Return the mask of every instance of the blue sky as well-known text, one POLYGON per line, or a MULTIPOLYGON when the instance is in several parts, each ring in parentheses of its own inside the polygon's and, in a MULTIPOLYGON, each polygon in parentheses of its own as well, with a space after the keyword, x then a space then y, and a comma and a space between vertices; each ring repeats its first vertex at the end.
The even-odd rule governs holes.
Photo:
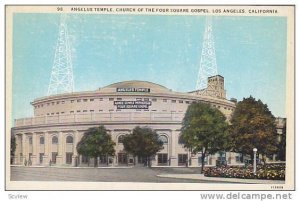
MULTIPOLYGON (((95 90, 100 87, 116 82, 127 80, 146 80, 160 84, 177 91, 185 92, 194 90, 195 88, 200 61, 205 21, 205 16, 161 16, 139 15, 70 15, 67 20, 72 48, 73 67, 75 84, 75 91, 82 91, 95 90)), ((225 17, 213 17, 213 30, 219 75, 224 76, 228 99, 232 97, 240 100, 251 95, 267 104, 274 115, 285 117, 286 55, 286 17, 225 17)), ((15 14, 13 24, 13 118, 32 117, 33 109, 30 102, 39 97, 46 96, 49 83, 58 31, 60 16, 56 14, 15 14)))

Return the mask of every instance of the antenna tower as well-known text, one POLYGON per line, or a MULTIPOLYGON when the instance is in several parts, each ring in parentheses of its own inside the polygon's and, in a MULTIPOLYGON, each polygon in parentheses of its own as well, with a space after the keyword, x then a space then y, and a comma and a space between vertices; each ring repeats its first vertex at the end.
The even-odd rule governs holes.
POLYGON ((51 76, 49 85, 48 90, 48 95, 51 95, 63 93, 70 93, 74 91, 74 85, 73 72, 71 52, 70 44, 66 21, 66 17, 65 15, 61 15, 59 30, 58 38, 55 51, 54 62, 52 68, 51 76))
POLYGON ((206 18, 206 23, 204 35, 203 40, 202 51, 200 64, 200 68, 198 73, 198 77, 196 85, 196 90, 202 90, 207 88, 208 77, 210 77, 218 74, 217 70, 217 66, 215 50, 214 43, 212 28, 212 16, 211 18, 210 16, 206 18))

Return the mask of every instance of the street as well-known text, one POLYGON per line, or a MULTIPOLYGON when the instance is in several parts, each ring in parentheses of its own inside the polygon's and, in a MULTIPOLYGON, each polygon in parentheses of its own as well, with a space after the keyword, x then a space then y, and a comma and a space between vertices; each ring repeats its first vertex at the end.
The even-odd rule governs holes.
POLYGON ((202 181, 190 179, 185 179, 167 178, 157 177, 157 175, 166 174, 192 174, 199 173, 200 169, 198 168, 149 168, 141 167, 119 168, 78 168, 36 167, 11 167, 11 180, 14 181, 74 181, 97 182, 139 182, 162 183, 206 183, 209 181, 202 181))

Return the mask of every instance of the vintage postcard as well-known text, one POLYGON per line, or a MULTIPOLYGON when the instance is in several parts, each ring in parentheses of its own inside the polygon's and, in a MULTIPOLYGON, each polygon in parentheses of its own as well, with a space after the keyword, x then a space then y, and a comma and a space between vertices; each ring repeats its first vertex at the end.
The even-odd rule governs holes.
POLYGON ((295 190, 294 71, 294 6, 248 6, 234 5, 228 6, 192 5, 184 6, 126 5, 110 6, 92 5, 84 6, 68 5, 47 6, 35 5, 26 6, 6 5, 6 28, 6 190, 13 190, 277 190, 295 190))

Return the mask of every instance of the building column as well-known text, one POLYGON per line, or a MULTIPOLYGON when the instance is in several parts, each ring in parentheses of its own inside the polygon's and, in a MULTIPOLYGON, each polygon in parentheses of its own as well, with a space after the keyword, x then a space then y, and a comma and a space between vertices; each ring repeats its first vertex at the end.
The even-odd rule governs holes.
POLYGON ((13 164, 19 164, 20 162, 21 145, 21 135, 17 134, 16 136, 15 134, 16 146, 15 155, 13 160, 13 164))
POLYGON ((227 164, 230 165, 234 164, 235 163, 234 159, 236 158, 234 157, 232 152, 227 152, 226 155, 228 155, 228 160, 226 159, 227 160, 227 164))
POLYGON ((216 166, 216 156, 215 155, 217 154, 212 154, 214 155, 210 155, 210 165, 215 166, 216 166))
POLYGON ((170 158, 170 166, 178 166, 178 160, 176 154, 177 137, 177 132, 173 130, 171 132, 171 143, 170 150, 171 148, 170 155, 171 155, 170 158))
POLYGON ((193 167, 197 167, 198 165, 198 155, 196 154, 190 153, 191 162, 190 166, 193 167))
POLYGON ((27 160, 26 154, 27 156, 26 149, 26 135, 24 132, 22 135, 22 161, 21 159, 22 165, 25 165, 25 160, 27 160))
POLYGON ((56 160, 56 164, 58 165, 62 165, 63 163, 63 143, 64 145, 63 138, 63 134, 64 133, 60 132, 58 134, 58 154, 56 160))
POLYGON ((31 159, 32 165, 37 165, 37 135, 36 133, 32 133, 32 154, 31 159))
POLYGON ((72 133, 74 133, 73 138, 73 151, 72 162, 72 166, 74 167, 78 166, 78 155, 76 147, 78 142, 78 136, 79 138, 78 133, 78 131, 77 130, 72 133))
POLYGON ((43 164, 45 166, 49 166, 50 158, 51 158, 50 155, 51 154, 50 151, 49 137, 49 133, 48 132, 44 132, 44 149, 43 164))

